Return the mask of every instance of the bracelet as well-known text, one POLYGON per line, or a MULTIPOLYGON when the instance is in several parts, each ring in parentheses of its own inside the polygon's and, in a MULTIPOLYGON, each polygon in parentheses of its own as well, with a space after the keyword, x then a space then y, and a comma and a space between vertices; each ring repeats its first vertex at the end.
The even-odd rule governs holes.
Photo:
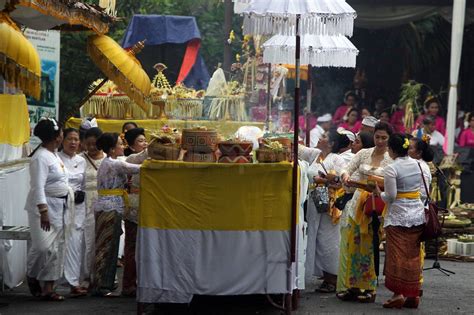
POLYGON ((43 208, 39 210, 40 215, 41 214, 46 213, 48 212, 48 208, 43 208))

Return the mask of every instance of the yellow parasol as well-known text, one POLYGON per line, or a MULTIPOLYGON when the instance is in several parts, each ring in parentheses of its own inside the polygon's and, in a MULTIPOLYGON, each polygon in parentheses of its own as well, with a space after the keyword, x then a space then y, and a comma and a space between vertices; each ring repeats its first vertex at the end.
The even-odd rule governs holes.
POLYGON ((34 47, 24 36, 16 25, 5 12, 0 12, 0 73, 5 79, 5 80, 21 90, 25 93, 39 100, 41 91, 40 85, 41 77, 41 67, 39 55, 34 47))
MULTIPOLYGON (((288 69, 289 71, 287 75, 287 78, 291 79, 295 79, 296 77, 296 69, 295 65, 286 64, 282 65, 282 66, 288 69)), ((300 79, 306 81, 308 80, 308 66, 300 66, 300 79)))
POLYGON ((148 112, 151 104, 145 99, 150 95, 151 82, 146 72, 142 68, 140 63, 135 57, 136 50, 127 51, 122 48, 119 44, 109 37, 104 35, 94 35, 89 37, 87 46, 90 57, 106 76, 111 80, 138 105, 146 112, 148 112))

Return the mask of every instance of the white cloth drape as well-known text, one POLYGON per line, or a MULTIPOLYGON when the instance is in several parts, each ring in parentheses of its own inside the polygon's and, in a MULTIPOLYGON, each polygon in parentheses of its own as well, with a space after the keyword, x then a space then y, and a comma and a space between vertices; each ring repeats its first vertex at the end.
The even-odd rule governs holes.
MULTIPOLYGON (((0 230, 2 226, 28 226, 28 221, 27 212, 22 210, 24 206, 29 189, 29 176, 28 163, 22 165, 18 165, 6 168, 0 168, 0 230)), ((0 267, 6 287, 13 288, 21 284, 26 274, 27 246, 27 241, 0 240, 0 267)))
POLYGON ((456 123, 456 118, 457 88, 462 50, 463 36, 465 15, 466 1, 464 0, 453 0, 453 16, 452 25, 451 48, 450 73, 450 83, 448 104, 447 127, 446 132, 447 150, 446 154, 453 154, 456 123))

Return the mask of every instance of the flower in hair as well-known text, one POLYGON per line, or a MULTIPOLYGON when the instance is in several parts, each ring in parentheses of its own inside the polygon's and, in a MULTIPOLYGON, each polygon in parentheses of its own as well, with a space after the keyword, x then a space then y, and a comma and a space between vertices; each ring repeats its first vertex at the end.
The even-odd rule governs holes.
POLYGON ((408 149, 409 147, 409 142, 408 138, 405 138, 405 140, 403 146, 404 149, 408 149))
POLYGON ((424 134, 423 134, 421 138, 422 141, 428 144, 430 143, 430 137, 428 135, 424 134))

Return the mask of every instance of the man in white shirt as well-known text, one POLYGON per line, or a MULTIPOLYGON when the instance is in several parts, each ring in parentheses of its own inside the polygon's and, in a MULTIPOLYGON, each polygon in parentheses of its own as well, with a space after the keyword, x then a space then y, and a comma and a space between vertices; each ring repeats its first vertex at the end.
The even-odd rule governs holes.
POLYGON ((412 133, 413 136, 421 139, 424 134, 425 134, 430 137, 430 145, 433 146, 443 146, 444 144, 444 137, 440 132, 436 130, 436 126, 435 121, 434 119, 428 116, 423 119, 423 127, 421 127, 416 130, 412 133))
POLYGON ((315 148, 321 136, 325 133, 330 130, 331 126, 332 119, 332 115, 328 113, 318 117, 316 127, 311 130, 310 133, 310 147, 315 148))

